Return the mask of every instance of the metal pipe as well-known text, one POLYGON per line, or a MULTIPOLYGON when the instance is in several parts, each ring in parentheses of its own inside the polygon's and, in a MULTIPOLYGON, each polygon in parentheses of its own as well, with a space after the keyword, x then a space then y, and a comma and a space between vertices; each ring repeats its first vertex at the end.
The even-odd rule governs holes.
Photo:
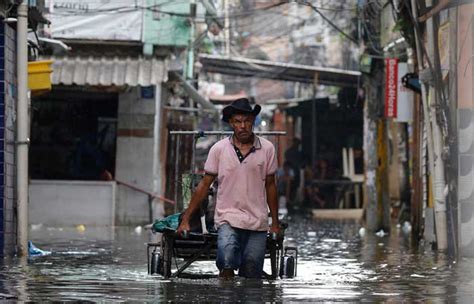
POLYGON ((28 154, 29 134, 28 125, 29 127, 28 104, 28 70, 27 66, 28 62, 27 35, 27 29, 28 7, 24 2, 18 6, 17 13, 17 140, 16 144, 17 168, 17 203, 18 229, 17 236, 18 256, 23 257, 28 256, 28 154))
POLYGON ((174 177, 175 181, 174 198, 176 203, 175 206, 174 210, 175 214, 177 212, 179 207, 178 198, 179 177, 179 162, 180 142, 180 136, 175 136, 176 145, 175 160, 175 172, 174 177))
POLYGON ((115 180, 116 183, 127 187, 138 192, 145 194, 154 199, 157 199, 164 202, 171 204, 175 204, 175 201, 174 201, 163 196, 161 196, 156 193, 151 192, 137 187, 137 186, 118 180, 115 180))
MULTIPOLYGON (((175 135, 195 135, 199 134, 203 136, 212 135, 232 135, 234 131, 203 131, 191 130, 188 130, 184 131, 170 131, 170 134, 175 135)), ((287 132, 285 131, 255 131, 254 134, 264 136, 283 136, 287 134, 287 132)))
POLYGON ((195 165, 196 159, 196 149, 197 141, 199 140, 200 136, 200 134, 196 134, 193 139, 192 151, 191 160, 191 172, 190 187, 189 187, 191 191, 194 191, 195 173, 195 169, 196 163, 195 165))
MULTIPOLYGON (((153 140, 153 158, 152 156, 153 164, 153 191, 156 193, 161 193, 162 189, 162 164, 161 160, 162 152, 161 146, 162 136, 161 129, 162 123, 162 88, 160 84, 155 86, 155 94, 154 98, 155 106, 153 140)), ((165 211, 163 205, 152 205, 152 213, 154 218, 160 218, 165 215, 165 211)))
POLYGON ((194 78, 194 49, 195 29, 196 7, 196 0, 190 0, 190 18, 191 16, 189 32, 188 54, 188 59, 186 69, 186 75, 185 73, 186 80, 190 80, 194 78))
POLYGON ((215 114, 215 113, 217 111, 208 109, 200 108, 182 107, 175 107, 167 106, 163 106, 163 109, 174 111, 194 112, 203 112, 215 114))

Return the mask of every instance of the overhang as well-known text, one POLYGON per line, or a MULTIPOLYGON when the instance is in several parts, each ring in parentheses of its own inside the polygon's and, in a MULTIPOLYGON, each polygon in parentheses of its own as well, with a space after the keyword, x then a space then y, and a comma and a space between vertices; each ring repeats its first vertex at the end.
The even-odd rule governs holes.
POLYGON ((115 57, 70 57, 53 57, 47 58, 53 61, 52 67, 53 71, 52 76, 52 83, 55 85, 79 85, 102 86, 153 86, 167 81, 167 65, 165 61, 154 58, 144 58, 140 57, 134 58, 129 57, 125 58, 115 57))
POLYGON ((203 71, 214 73, 247 77, 254 77, 305 83, 316 83, 324 85, 347 87, 357 87, 360 81, 361 72, 357 71, 339 69, 286 63, 236 57, 228 57, 216 55, 200 54, 199 60, 203 66, 203 71))

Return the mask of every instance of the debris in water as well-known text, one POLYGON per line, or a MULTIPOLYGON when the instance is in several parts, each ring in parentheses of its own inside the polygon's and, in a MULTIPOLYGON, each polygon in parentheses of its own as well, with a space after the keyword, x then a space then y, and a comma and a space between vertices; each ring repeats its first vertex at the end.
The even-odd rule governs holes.
POLYGON ((375 236, 381 237, 383 237, 388 234, 382 229, 375 233, 377 235, 375 236))
POLYGON ((411 232, 412 228, 411 224, 407 221, 405 221, 402 228, 402 231, 407 234, 411 232))
POLYGON ((40 230, 43 226, 43 224, 41 223, 37 224, 31 224, 31 230, 34 231, 40 230))
POLYGON ((51 253, 51 251, 42 250, 36 247, 32 242, 33 241, 28 241, 28 253, 29 257, 40 256, 50 255, 51 253))

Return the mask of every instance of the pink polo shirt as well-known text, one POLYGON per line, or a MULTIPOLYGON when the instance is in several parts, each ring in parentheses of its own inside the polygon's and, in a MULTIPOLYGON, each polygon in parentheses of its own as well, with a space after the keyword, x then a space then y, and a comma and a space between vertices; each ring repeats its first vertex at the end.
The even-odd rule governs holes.
POLYGON ((256 231, 268 231, 268 206, 266 200, 265 180, 267 175, 275 174, 277 167, 277 163, 274 146, 271 142, 261 137, 255 136, 254 145, 255 151, 250 153, 241 163, 238 158, 232 142, 232 137, 224 138, 213 145, 210 150, 204 167, 205 173, 217 175, 218 188, 214 221, 217 228, 224 223, 228 223, 232 227, 256 231))

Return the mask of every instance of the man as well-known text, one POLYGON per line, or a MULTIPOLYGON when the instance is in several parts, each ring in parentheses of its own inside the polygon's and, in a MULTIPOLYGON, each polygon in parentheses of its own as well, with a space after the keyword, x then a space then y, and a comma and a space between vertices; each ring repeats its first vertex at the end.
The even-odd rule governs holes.
POLYGON ((223 121, 230 124, 234 132, 232 136, 222 139, 211 147, 204 169, 205 175, 197 187, 192 197, 188 208, 184 214, 177 232, 181 234, 190 230, 189 222, 192 215, 198 211, 201 203, 207 196, 209 187, 217 176, 218 188, 215 216, 215 222, 218 232, 218 246, 216 263, 220 272, 219 277, 230 278, 234 276, 234 270, 239 270, 239 276, 250 278, 262 278, 262 273, 266 246, 267 230, 271 233, 279 233, 277 192, 275 178, 277 167, 275 149, 272 143, 265 139, 257 136, 253 132, 253 125, 256 117, 262 108, 258 104, 252 109, 247 98, 242 98, 236 100, 223 110, 223 121), (270 228, 268 222, 268 207, 272 218, 270 228))

